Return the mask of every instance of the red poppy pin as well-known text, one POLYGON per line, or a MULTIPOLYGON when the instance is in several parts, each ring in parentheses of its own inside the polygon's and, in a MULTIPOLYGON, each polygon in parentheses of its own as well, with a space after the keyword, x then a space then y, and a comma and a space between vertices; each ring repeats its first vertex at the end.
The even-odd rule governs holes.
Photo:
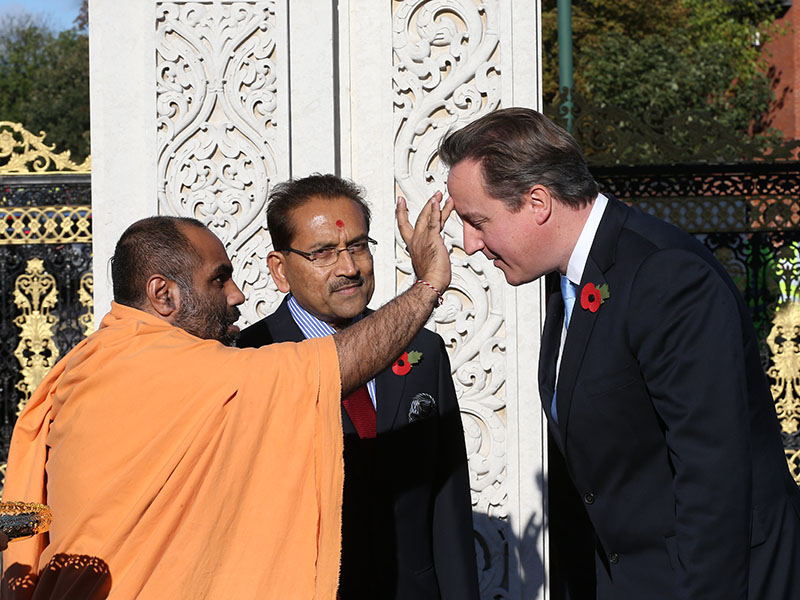
POLYGON ((418 351, 411 351, 409 352, 405 352, 396 360, 392 366, 392 370, 396 375, 403 376, 409 373, 413 365, 416 365, 422 358, 423 354, 418 351))
POLYGON ((588 310, 593 313, 597 312, 601 304, 610 298, 610 294, 608 284, 604 284, 597 288, 594 283, 589 282, 582 287, 581 294, 581 306, 584 310, 588 310))

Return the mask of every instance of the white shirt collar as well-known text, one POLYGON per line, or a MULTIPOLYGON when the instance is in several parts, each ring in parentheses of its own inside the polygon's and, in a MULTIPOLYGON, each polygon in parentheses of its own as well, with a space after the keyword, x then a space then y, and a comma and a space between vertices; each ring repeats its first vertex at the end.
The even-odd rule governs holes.
POLYGON ((598 228, 609 199, 602 194, 598 194, 594 202, 590 213, 585 223, 581 233, 569 259, 566 274, 568 278, 576 287, 580 285, 587 260, 598 228))

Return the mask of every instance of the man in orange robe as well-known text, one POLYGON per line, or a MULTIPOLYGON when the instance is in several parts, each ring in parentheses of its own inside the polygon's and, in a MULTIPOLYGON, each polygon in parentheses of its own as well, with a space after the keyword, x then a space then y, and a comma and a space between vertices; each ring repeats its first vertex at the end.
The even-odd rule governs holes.
MULTIPOLYGON (((255 349, 237 349, 220 344, 233 339, 242 293, 231 278, 232 267, 220 241, 196 220, 156 217, 133 224, 118 242, 112 265, 115 301, 98 330, 59 361, 33 395, 19 419, 12 440, 3 499, 48 503, 54 515, 50 533, 12 543, 3 556, 3 598, 281 598, 335 598, 339 564, 343 467, 340 397, 389 365, 397 347, 403 347, 423 325, 438 299, 431 287, 419 283, 357 326, 333 337, 255 349)), ((405 210, 398 210, 398 220, 418 275, 438 290, 450 283, 449 259, 439 233, 451 205, 440 211, 438 194, 424 207, 416 228, 409 226, 405 210)))

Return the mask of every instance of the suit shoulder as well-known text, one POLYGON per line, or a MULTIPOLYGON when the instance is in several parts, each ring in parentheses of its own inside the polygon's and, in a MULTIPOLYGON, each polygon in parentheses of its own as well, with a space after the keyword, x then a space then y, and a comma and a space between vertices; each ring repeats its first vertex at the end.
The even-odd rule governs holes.
POLYGON ((288 296, 275 308, 274 312, 243 330, 237 342, 238 347, 257 347, 269 344, 290 341, 299 342, 306 338, 294 321, 288 306, 288 296))
POLYGON ((643 259, 655 253, 665 250, 683 250, 697 255, 707 262, 711 256, 709 252, 696 238, 675 226, 644 212, 637 208, 632 208, 629 217, 626 221, 620 233, 619 244, 629 256, 636 257, 643 259))
POLYGON ((408 350, 418 349, 417 346, 424 347, 431 349, 437 349, 441 348, 444 349, 444 341, 440 335, 425 328, 423 328, 417 333, 408 346, 408 350))
POLYGON ((240 348, 255 347, 259 347, 268 344, 272 342, 271 336, 268 325, 265 318, 255 323, 254 323, 242 330, 236 341, 236 345, 240 348))

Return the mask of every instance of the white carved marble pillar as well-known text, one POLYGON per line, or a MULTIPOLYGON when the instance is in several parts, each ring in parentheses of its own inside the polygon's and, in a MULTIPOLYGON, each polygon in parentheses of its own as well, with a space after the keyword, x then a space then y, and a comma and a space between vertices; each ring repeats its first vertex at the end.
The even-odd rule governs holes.
MULTIPOLYGON (((174 0, 90 0, 96 315, 103 316, 111 296, 107 263, 119 234, 135 219, 157 213, 195 216, 208 224, 226 244, 247 299, 242 316, 246 324, 270 312, 280 300, 264 264, 270 245, 263 214, 271 187, 276 181, 317 171, 340 173, 366 187, 374 212, 372 235, 378 240, 375 307, 409 285, 410 263, 396 232, 393 209, 396 194, 407 196, 413 214, 435 190, 444 190, 447 176, 435 153, 442 134, 498 107, 540 104, 539 0, 174 0)), ((483 256, 465 256, 460 223, 453 217, 444 233, 454 264, 453 283, 429 324, 448 344, 463 417, 469 455, 474 520, 483 598, 527 599, 547 596, 544 573, 547 560, 543 514, 544 427, 537 392, 536 366, 543 310, 543 293, 539 282, 513 289, 483 256)))
POLYGON ((254 2, 157 2, 155 27, 157 122, 158 167, 157 172, 159 213, 193 216, 208 224, 223 241, 234 261, 235 277, 249 298, 242 310, 246 322, 256 319, 258 305, 272 306, 278 298, 266 275, 265 261, 269 242, 265 230, 265 209, 271 184, 289 176, 289 113, 287 81, 288 48, 285 14, 280 11, 285 5, 272 1, 254 2))
MULTIPOLYGON (((540 106, 539 4, 531 1, 415 0, 376 2, 353 0, 340 3, 342 39, 347 41, 340 49, 342 84, 342 113, 349 126, 343 129, 343 172, 367 187, 375 212, 381 242, 394 232, 394 244, 379 258, 376 276, 382 301, 389 298, 409 285, 410 263, 393 225, 394 195, 406 195, 414 214, 435 190, 445 190, 446 174, 435 153, 443 134, 503 105, 540 106)), ((543 521, 544 426, 537 392, 536 367, 543 309, 540 283, 513 289, 482 255, 469 257, 463 251, 461 223, 454 217, 448 224, 444 236, 453 256, 453 280, 442 307, 436 310, 429 326, 439 331, 449 346, 469 454, 476 544, 483 598, 544 598, 544 567, 546 560, 543 521)))

